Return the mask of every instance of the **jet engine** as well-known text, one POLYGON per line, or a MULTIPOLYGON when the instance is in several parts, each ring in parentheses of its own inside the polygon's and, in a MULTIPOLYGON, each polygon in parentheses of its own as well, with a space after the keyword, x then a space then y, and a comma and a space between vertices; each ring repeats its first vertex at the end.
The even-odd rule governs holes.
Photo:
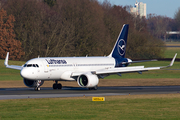
POLYGON ((77 79, 78 85, 81 87, 85 87, 89 88, 97 86, 99 82, 99 80, 97 76, 98 75, 88 74, 84 74, 80 75, 77 79))
POLYGON ((37 87, 37 83, 39 86, 43 85, 44 81, 38 80, 34 80, 26 79, 24 78, 23 80, 25 85, 29 87, 37 87))

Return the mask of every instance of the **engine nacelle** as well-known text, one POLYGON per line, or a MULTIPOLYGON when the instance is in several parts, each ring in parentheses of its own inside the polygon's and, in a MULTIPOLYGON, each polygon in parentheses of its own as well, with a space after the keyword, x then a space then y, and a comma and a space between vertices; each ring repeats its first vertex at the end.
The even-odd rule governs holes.
POLYGON ((88 74, 83 74, 79 76, 77 80, 79 86, 82 87, 87 87, 88 88, 97 86, 99 82, 99 80, 97 76, 98 75, 88 74))
POLYGON ((38 83, 40 87, 42 84, 43 86, 44 81, 39 80, 41 81, 35 80, 24 79, 26 78, 23 79, 25 85, 28 87, 37 87, 37 82, 40 82, 38 83))

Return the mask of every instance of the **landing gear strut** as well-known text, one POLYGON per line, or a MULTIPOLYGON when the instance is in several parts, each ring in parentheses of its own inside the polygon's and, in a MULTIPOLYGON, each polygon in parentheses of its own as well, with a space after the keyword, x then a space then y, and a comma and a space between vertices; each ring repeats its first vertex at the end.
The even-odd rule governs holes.
POLYGON ((37 86, 33 89, 36 91, 40 91, 41 80, 37 80, 36 85, 37 86))
POLYGON ((53 89, 62 89, 62 85, 59 83, 58 85, 58 81, 55 81, 54 85, 53 83, 53 89))

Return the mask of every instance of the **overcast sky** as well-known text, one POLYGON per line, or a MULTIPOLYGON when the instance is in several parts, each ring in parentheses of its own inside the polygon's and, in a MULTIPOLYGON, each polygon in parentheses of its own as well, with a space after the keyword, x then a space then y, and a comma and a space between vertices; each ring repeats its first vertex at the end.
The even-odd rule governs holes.
MULTIPOLYGON (((149 13, 153 14, 165 16, 172 18, 174 18, 174 15, 176 11, 177 11, 180 6, 180 0, 137 0, 139 2, 141 2, 146 3, 147 7, 147 14, 151 14, 149 13)), ((136 0, 108 0, 112 5, 119 5, 123 6, 128 5, 134 6, 135 2, 136 2, 136 0)), ((98 1, 102 2, 105 0, 99 0, 98 1)))

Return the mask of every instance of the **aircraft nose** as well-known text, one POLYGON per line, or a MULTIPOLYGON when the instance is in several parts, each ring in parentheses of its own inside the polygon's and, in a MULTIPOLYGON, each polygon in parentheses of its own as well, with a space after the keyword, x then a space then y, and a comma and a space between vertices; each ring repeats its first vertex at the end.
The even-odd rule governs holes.
POLYGON ((24 78, 29 78, 28 71, 24 69, 22 69, 20 73, 20 75, 24 78))

